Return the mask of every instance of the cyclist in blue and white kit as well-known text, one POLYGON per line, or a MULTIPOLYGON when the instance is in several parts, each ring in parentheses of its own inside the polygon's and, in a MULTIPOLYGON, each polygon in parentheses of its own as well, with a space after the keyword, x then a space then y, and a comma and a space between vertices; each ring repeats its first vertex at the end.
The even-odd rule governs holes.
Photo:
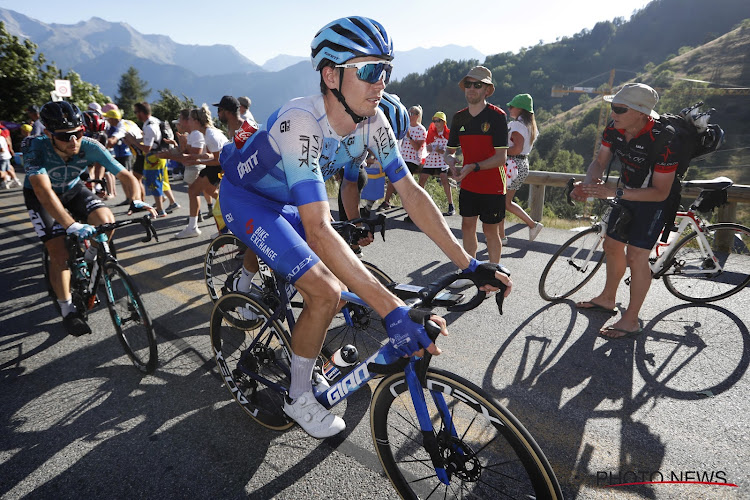
MULTIPOLYGON (((378 106, 392 70, 393 49, 391 40, 381 24, 364 16, 334 20, 319 31, 311 43, 313 67, 320 72, 321 95, 291 100, 271 115, 265 128, 255 133, 238 151, 233 142, 224 147, 220 158, 224 172, 220 201, 224 218, 231 231, 299 290, 306 303, 292 334, 291 386, 283 410, 313 437, 322 438, 334 435, 345 428, 343 420, 329 412, 314 399, 311 384, 312 371, 327 329, 338 308, 342 283, 359 295, 384 319, 391 344, 406 356, 425 348, 434 355, 441 352, 429 339, 417 315, 372 276, 330 224, 331 216, 324 181, 344 167, 343 197, 346 207, 356 201, 358 168, 369 150, 373 152, 401 197, 404 207, 418 227, 432 239, 459 268, 495 277, 510 285, 509 277, 472 259, 453 236, 429 195, 415 183, 398 151, 392 127, 378 106)), ((446 334, 445 320, 433 316, 446 334)))
MULTIPOLYGON (((91 333, 91 329, 71 302, 70 277, 67 261, 68 255, 63 237, 67 234, 76 234, 80 240, 90 236, 95 232, 94 226, 115 221, 113 214, 100 198, 86 188, 80 178, 80 174, 86 171, 88 166, 96 162, 102 165, 120 180, 128 198, 132 200, 131 210, 147 210, 156 215, 152 207, 139 200, 139 185, 137 179, 120 165, 98 141, 84 136, 83 116, 77 106, 66 101, 46 103, 40 111, 41 120, 46 128, 43 135, 25 138, 22 144, 24 159, 25 176, 23 195, 31 221, 37 234, 47 249, 50 257, 49 278, 60 307, 64 326, 68 333, 75 336, 91 333)), ((96 253, 94 248, 86 257, 90 258, 96 253)))

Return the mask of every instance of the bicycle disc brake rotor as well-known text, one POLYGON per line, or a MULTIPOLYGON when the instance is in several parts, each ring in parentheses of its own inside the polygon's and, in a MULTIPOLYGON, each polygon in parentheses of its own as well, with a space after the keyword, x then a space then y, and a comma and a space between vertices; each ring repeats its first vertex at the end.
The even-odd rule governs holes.
POLYGON ((445 462, 445 469, 448 474, 449 478, 454 475, 466 482, 474 482, 478 481, 482 473, 482 465, 473 450, 467 445, 460 438, 446 435, 445 431, 441 431, 438 437, 440 452, 445 462))

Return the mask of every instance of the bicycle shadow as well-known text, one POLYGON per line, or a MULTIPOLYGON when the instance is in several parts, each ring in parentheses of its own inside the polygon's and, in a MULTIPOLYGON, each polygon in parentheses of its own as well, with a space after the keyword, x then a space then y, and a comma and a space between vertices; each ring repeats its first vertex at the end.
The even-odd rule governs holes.
MULTIPOLYGON (((493 357, 483 380, 483 388, 506 404, 533 434, 552 464, 568 498, 577 498, 584 488, 591 489, 599 487, 597 473, 603 470, 642 470, 659 471, 669 446, 662 436, 638 419, 637 412, 643 407, 652 408, 665 398, 688 400, 709 397, 725 391, 734 386, 746 372, 750 361, 750 335, 747 328, 736 315, 718 306, 679 305, 662 312, 647 323, 645 333, 636 340, 607 341, 598 337, 598 331, 607 318, 591 315, 582 333, 577 326, 578 313, 572 300, 546 305, 533 314, 508 336, 493 357), (588 441, 602 429, 619 434, 619 454, 614 465, 603 446, 588 441), (731 368, 727 369, 726 350, 728 343, 731 347, 731 368), (728 342, 727 331, 732 331, 732 339, 728 342)), ((649 498, 656 496, 652 485, 628 486, 627 491, 649 498)))

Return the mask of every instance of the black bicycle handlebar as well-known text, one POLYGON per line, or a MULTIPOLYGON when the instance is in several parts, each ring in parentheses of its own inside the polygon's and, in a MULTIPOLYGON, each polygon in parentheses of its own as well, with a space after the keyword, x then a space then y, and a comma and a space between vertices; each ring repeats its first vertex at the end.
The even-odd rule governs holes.
MULTIPOLYGON (((496 278, 487 279, 478 272, 474 272, 464 273, 460 271, 455 272, 444 276, 437 281, 427 286, 419 292, 420 306, 430 308, 435 305, 433 302, 439 293, 457 280, 464 279, 470 279, 477 289, 477 293, 468 302, 451 305, 446 307, 447 311, 458 312, 464 312, 475 308, 485 300, 487 294, 478 288, 484 285, 490 285, 499 289, 495 296, 499 312, 502 316, 503 312, 502 307, 504 300, 507 287, 503 282, 496 278)), ((496 269, 505 275, 510 276, 508 269, 503 266, 498 264, 496 269)))
POLYGON ((158 236, 154 227, 153 227, 150 215, 144 215, 143 217, 139 218, 125 220, 112 223, 107 223, 96 226, 96 232, 88 239, 90 239, 97 235, 114 230, 119 228, 137 223, 140 223, 144 228, 146 236, 140 240, 144 243, 151 241, 152 237, 158 242, 158 236))
POLYGON ((360 239, 365 238, 371 233, 375 234, 379 227, 381 236, 384 239, 386 227, 385 225, 386 217, 383 213, 372 219, 359 218, 347 221, 333 222, 332 226, 342 237, 348 244, 353 245, 357 244, 360 239), (357 225, 362 223, 362 226, 357 225))

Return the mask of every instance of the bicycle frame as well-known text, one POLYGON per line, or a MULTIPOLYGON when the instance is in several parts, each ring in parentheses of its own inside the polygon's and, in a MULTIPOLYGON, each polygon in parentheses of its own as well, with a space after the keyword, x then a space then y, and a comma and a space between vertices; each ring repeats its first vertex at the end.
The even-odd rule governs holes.
MULTIPOLYGON (((682 211, 677 212, 676 217, 679 221, 676 230, 671 232, 676 235, 670 238, 666 244, 658 240, 653 250, 656 252, 657 259, 650 263, 651 272, 653 277, 657 278, 669 273, 673 269, 668 265, 672 258, 672 250, 677 243, 681 240, 680 236, 684 234, 686 229, 689 227, 698 234, 697 240, 700 247, 701 254, 711 258, 717 266, 716 271, 720 273, 721 267, 705 238, 703 228, 705 224, 694 211, 690 210, 686 212, 682 211)), ((706 274, 706 270, 696 270, 693 274, 706 274)))
MULTIPOLYGON (((345 376, 326 390, 314 393, 318 402, 329 410, 361 388, 381 372, 371 373, 374 366, 383 366, 383 372, 393 372, 403 369, 422 433, 425 438, 424 445, 433 462, 438 478, 445 484, 449 484, 448 475, 443 467, 444 461, 438 452, 438 446, 433 425, 430 419, 420 380, 417 363, 422 361, 425 372, 431 356, 427 354, 424 358, 414 356, 408 359, 403 357, 389 344, 385 344, 367 359, 359 363, 345 376), (402 368, 398 363, 407 362, 402 368)), ((250 344, 245 353, 251 352, 264 331, 272 324, 272 320, 281 318, 283 308, 291 326, 294 320, 289 299, 283 282, 277 278, 276 283, 283 307, 278 308, 250 344)), ((451 420, 451 413, 441 392, 430 390, 432 398, 452 436, 459 437, 451 420)), ((246 375, 281 393, 286 393, 287 389, 251 371, 245 369, 241 359, 237 367, 246 375)), ((370 307, 354 293, 342 291, 340 299, 366 307, 370 307)), ((285 366, 280 366, 287 374, 291 375, 285 366)), ((456 452, 464 453, 460 449, 456 452)))

